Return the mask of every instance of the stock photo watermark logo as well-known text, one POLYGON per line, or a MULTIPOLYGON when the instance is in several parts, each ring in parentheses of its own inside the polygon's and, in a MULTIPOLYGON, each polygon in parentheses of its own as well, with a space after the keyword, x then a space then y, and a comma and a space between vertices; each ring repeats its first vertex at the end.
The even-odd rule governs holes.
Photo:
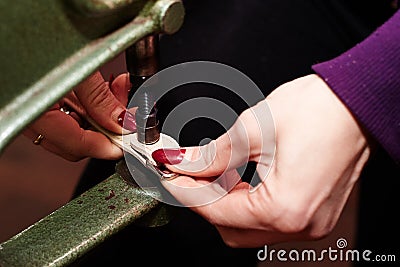
POLYGON ((320 262, 327 261, 338 262, 336 261, 345 262, 396 262, 396 254, 376 254, 372 251, 367 249, 363 250, 352 249, 347 247, 349 242, 344 238, 338 238, 334 247, 330 246, 321 250, 311 249, 277 249, 272 249, 266 245, 256 253, 259 261, 265 261, 272 262, 274 261, 285 262, 289 261, 294 262, 320 262))
MULTIPOLYGON (((179 142, 180 135, 185 126, 197 119, 204 119, 213 122, 227 132, 238 119, 240 115, 235 108, 232 98, 236 99, 244 109, 249 109, 257 106, 262 112, 262 117, 255 116, 259 128, 266 129, 269 134, 267 141, 262 139, 263 162, 264 166, 271 166, 275 151, 275 128, 269 107, 265 100, 265 96, 255 83, 245 74, 234 68, 224 64, 207 61, 194 61, 179 64, 166 68, 153 75, 140 86, 131 98, 128 108, 133 108, 139 106, 142 96, 150 94, 155 105, 159 104, 161 100, 173 95, 173 102, 182 95, 186 95, 188 91, 180 93, 179 89, 192 90, 198 90, 204 92, 177 102, 173 108, 164 119, 162 124, 161 133, 165 134, 179 142), (214 95, 223 96, 218 98, 214 95)), ((143 175, 135 168, 137 165, 129 153, 125 153, 125 159, 130 172, 137 185, 160 201, 175 206, 199 206, 211 203, 225 196, 235 185, 235 181, 231 181, 227 189, 224 173, 202 187, 180 187, 165 180, 158 181, 149 179, 149 175, 143 175), (167 185, 169 191, 178 191, 182 194, 190 196, 191 202, 184 205, 178 201, 165 189, 167 185)), ((199 153, 204 155, 195 160, 191 159, 190 161, 183 159, 179 165, 174 165, 175 168, 182 170, 187 166, 191 172, 201 171, 209 167, 215 157, 216 152, 212 155, 212 149, 207 149, 207 153, 199 153)), ((247 149, 241 149, 240 153, 231 153, 228 166, 233 162, 238 162, 237 158, 242 156, 246 153, 250 154, 250 142, 248 137, 246 141, 241 139, 241 147, 247 147, 247 149)), ((238 170, 239 176, 234 178, 239 179, 244 172, 244 165, 242 170, 238 170)), ((245 130, 243 136, 249 136, 245 130)), ((253 181, 260 180, 253 176, 253 181)), ((203 144, 199 142, 198 146, 201 148, 203 144)), ((158 106, 157 111, 162 110, 158 106)), ((212 145, 210 141, 208 148, 212 145)))

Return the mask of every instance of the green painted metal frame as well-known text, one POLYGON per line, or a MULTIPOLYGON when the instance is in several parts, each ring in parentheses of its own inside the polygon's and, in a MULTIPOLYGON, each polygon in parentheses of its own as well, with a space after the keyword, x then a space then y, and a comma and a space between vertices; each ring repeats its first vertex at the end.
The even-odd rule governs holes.
MULTIPOLYGON (((93 72, 140 39, 149 34, 158 33, 172 34, 178 30, 183 23, 184 7, 180 0, 38 0, 34 1, 0 1, 0 56, 0 72, 0 153, 28 125, 93 72)), ((151 194, 127 182, 129 174, 122 160, 116 167, 116 173, 75 199, 0 245, 0 266, 66 266, 129 224, 135 222, 153 226, 165 223, 169 218, 171 208, 157 201, 151 194)))
POLYGON ((122 52, 128 47, 148 34, 159 32, 170 34, 178 30, 182 23, 184 12, 182 2, 175 0, 142 1, 138 0, 115 13, 95 18, 87 17, 66 4, 75 1, 49 0, 17 2, 15 5, 5 1, 0 1, 0 10, 5 10, 0 17, 0 54, 2 58, 0 62, 1 77, 0 104, 0 153, 8 143, 20 133, 22 129, 45 111, 73 88, 101 66, 122 52), (123 23, 133 17, 135 18, 126 24, 123 23))
POLYGON ((124 163, 122 160, 117 166, 117 172, 105 180, 31 226, 0 245, 0 266, 4 267, 29 266, 67 266, 128 225, 134 223, 151 227, 167 223, 173 214, 173 208, 160 203, 153 196, 159 192, 145 191, 125 181, 123 177, 129 171, 124 167, 124 163))

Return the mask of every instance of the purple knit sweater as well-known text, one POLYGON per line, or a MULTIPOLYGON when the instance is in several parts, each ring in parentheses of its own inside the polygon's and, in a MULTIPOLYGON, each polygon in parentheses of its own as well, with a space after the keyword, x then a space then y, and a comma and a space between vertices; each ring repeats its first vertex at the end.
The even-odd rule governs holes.
POLYGON ((315 72, 324 79, 324 80, 361 123, 382 146, 397 163, 400 163, 400 11, 397 11, 389 20, 374 32, 366 39, 338 57, 329 61, 311 66, 315 72))

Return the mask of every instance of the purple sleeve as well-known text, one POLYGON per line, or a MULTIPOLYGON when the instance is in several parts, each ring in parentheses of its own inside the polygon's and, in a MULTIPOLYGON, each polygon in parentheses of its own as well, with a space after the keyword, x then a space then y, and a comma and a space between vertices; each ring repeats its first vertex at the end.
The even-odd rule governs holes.
POLYGON ((354 115, 358 120, 382 146, 397 163, 400 163, 400 11, 397 11, 389 20, 363 41, 337 58, 318 64, 312 66, 313 69, 329 86, 354 115))

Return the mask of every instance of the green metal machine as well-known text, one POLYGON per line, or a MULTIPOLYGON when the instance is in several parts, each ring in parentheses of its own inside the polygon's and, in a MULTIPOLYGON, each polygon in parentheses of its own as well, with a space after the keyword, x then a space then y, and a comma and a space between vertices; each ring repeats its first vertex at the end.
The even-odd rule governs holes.
MULTIPOLYGON (((29 124, 96 70, 143 38, 151 34, 173 34, 181 27, 184 17, 184 7, 180 0, 38 0, 34 1, 0 1, 0 56, 1 83, 0 96, 0 153, 29 124)), ((0 266, 67 266, 108 238, 131 223, 144 223, 149 226, 165 223, 170 215, 168 207, 126 180, 129 175, 125 163, 122 161, 117 164, 115 173, 99 184, 0 245, 0 266)))

